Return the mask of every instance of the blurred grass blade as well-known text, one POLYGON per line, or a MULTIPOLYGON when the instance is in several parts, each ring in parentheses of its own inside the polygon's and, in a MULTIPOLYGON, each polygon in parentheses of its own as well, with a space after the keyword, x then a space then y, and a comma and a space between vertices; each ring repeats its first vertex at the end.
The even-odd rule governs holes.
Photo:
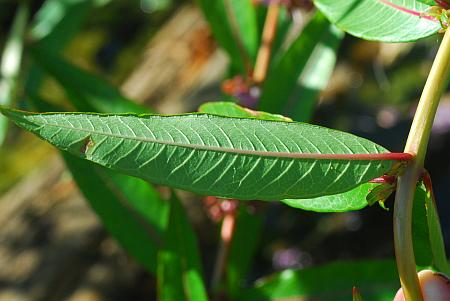
POLYGON ((343 33, 337 29, 334 25, 330 24, 322 14, 318 12, 307 25, 302 32, 285 53, 277 60, 273 61, 273 66, 267 77, 266 81, 263 86, 262 94, 260 100, 259 109, 271 112, 285 114, 297 121, 309 121, 315 104, 319 94, 326 86, 330 77, 336 61, 336 51, 343 37, 343 33))
POLYGON ((81 111, 112 112, 122 113, 125 112, 144 113, 149 111, 145 107, 141 106, 126 98, 112 85, 100 78, 75 66, 64 60, 57 55, 49 53, 43 49, 37 48, 33 48, 31 53, 36 63, 40 66, 57 81, 61 84, 75 107, 81 111))
MULTIPOLYGON (((233 33, 232 24, 230 21, 224 1, 232 1, 239 5, 238 1, 251 2, 248 0, 222 0, 218 1, 204 0, 196 0, 196 2, 201 9, 210 26, 213 33, 214 37, 220 45, 227 53, 230 59, 232 70, 236 73, 245 74, 247 73, 246 66, 252 62, 247 62, 248 56, 249 56, 248 49, 240 49, 240 46, 248 45, 253 47, 254 39, 252 35, 253 29, 245 29, 245 32, 250 32, 248 37, 249 41, 241 42, 245 45, 239 45, 239 42, 233 33)), ((256 22, 256 16, 254 21, 252 19, 254 14, 250 12, 242 13, 242 17, 251 18, 239 21, 238 25, 241 24, 247 24, 252 27, 254 22, 256 22)), ((245 8, 249 8, 247 4, 243 4, 245 8)), ((239 33, 241 38, 243 39, 240 32, 239 33)), ((256 41, 258 41, 258 37, 256 37, 256 41)))
MULTIPOLYGON (((160 198, 158 192, 148 183, 142 180, 115 172, 88 161, 80 159, 65 152, 60 152, 76 183, 85 197, 102 221, 106 228, 125 250, 150 272, 156 275, 157 259, 157 253, 162 245, 168 218, 170 203, 160 198)), ((33 106, 40 110, 51 111, 61 111, 61 109, 41 99, 31 96, 30 100, 33 106)))
POLYGON ((248 279, 248 275, 251 265, 254 260, 254 255, 257 250, 258 244, 263 233, 263 222, 264 216, 251 212, 253 208, 246 206, 240 206, 233 238, 231 244, 229 256, 227 261, 226 272, 226 278, 227 292, 231 297, 232 300, 239 300, 238 295, 242 290, 246 280, 248 279))
POLYGON ((197 244, 197 238, 187 217, 184 209, 174 194, 171 200, 171 205, 168 226, 165 235, 165 239, 164 248, 158 253, 158 300, 163 301, 206 301, 208 299, 203 280, 200 256, 197 244))
POLYGON ((164 238, 164 230, 168 219, 169 203, 161 199, 156 191, 145 181, 121 174, 96 165, 88 161, 80 159, 69 154, 62 152, 63 157, 77 185, 102 221, 106 228, 125 250, 151 273, 156 274, 157 266, 156 260, 158 251, 162 245, 164 238))
POLYGON ((143 11, 147 13, 152 13, 169 9, 173 4, 173 0, 140 0, 140 6, 143 11))
POLYGON ((351 300, 356 301, 363 301, 363 299, 359 291, 356 287, 353 287, 353 292, 352 290, 353 297, 352 295, 353 299, 351 300))
POLYGON ((236 19, 240 35, 242 39, 243 45, 246 51, 250 57, 253 63, 255 61, 259 45, 259 36, 257 19, 255 7, 251 0, 224 0, 226 1, 230 1, 232 9, 236 19))
POLYGON ((422 183, 417 187, 414 199, 413 216, 413 226, 412 224, 414 253, 416 258, 417 265, 425 267, 432 266, 441 272, 448 274, 450 273, 449 265, 447 260, 440 222, 435 202, 422 183))
POLYGON ((364 209, 368 204, 366 198, 367 194, 380 184, 366 183, 346 192, 338 194, 321 196, 316 198, 306 199, 286 199, 281 201, 291 207, 310 211, 321 212, 343 212, 364 209))
POLYGON ((52 52, 58 52, 63 49, 79 30, 86 18, 89 12, 94 8, 96 4, 101 5, 106 3, 108 1, 80 0, 46 0, 36 14, 32 23, 30 33, 31 37, 37 42, 38 46, 52 52))
MULTIPOLYGON (((1 59, 0 66, 0 105, 12 106, 14 100, 14 96, 20 71, 24 45, 25 31, 29 16, 29 5, 27 1, 21 1, 18 7, 8 36, 6 40, 1 59)), ((0 146, 2 145, 6 136, 8 122, 6 118, 0 115, 0 146)))
POLYGON ((442 28, 437 20, 421 15, 429 6, 418 1, 414 0, 315 0, 314 3, 330 20, 343 30, 357 37, 369 40, 373 40, 385 42, 403 42, 414 41, 437 33, 442 28))
POLYGON ((202 104, 199 108, 199 112, 207 113, 229 117, 255 118, 257 119, 277 121, 284 121, 288 122, 293 121, 289 118, 281 115, 268 113, 266 112, 250 110, 250 109, 242 107, 232 102, 207 102, 209 103, 202 104))
POLYGON ((205 114, 191 114, 170 116, 148 115, 109 115, 78 113, 59 113, 37 114, 5 109, 0 107, 0 111, 20 126, 32 132, 63 150, 110 168, 157 183, 208 195, 247 200, 273 200, 289 198, 308 198, 344 192, 388 172, 395 161, 386 149, 374 143, 347 133, 302 123, 270 121, 241 118, 230 118, 205 114))
POLYGON ((294 300, 337 301, 345 301, 352 300, 352 287, 357 286, 363 296, 365 301, 392 301, 396 291, 400 285, 397 274, 395 263, 392 261, 377 261, 363 261, 339 262, 311 268, 299 270, 287 270, 257 281, 255 287, 242 292, 238 300, 243 301, 294 300))

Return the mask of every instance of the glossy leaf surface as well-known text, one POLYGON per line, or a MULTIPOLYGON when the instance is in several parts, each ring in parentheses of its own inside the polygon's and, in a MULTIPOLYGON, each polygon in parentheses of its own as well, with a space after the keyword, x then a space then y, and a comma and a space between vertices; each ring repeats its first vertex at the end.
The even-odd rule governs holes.
POLYGON ((37 114, 5 109, 0 110, 20 126, 34 133, 63 150, 113 169, 154 182, 202 194, 239 199, 248 199, 272 200, 290 198, 308 198, 344 192, 383 174, 390 170, 393 163, 384 148, 367 140, 347 133, 302 123, 266 121, 253 119, 229 118, 204 114, 190 114, 177 116, 137 115, 110 115, 75 113, 63 114, 59 113, 37 114), (357 160, 353 154, 360 154, 357 160))
POLYGON ((300 209, 319 212, 342 212, 355 210, 359 210, 367 206, 368 204, 366 197, 371 190, 380 184, 366 183, 344 193, 331 195, 327 195, 309 199, 286 199, 281 201, 289 206, 300 209))
POLYGON ((431 18, 419 16, 430 6, 415 0, 314 0, 316 5, 329 19, 333 23, 346 32, 358 37, 369 40, 374 40, 386 42, 403 42, 414 41, 435 34, 441 27, 438 21, 431 18))
POLYGON ((361 262, 353 261, 351 262, 339 262, 317 267, 299 270, 287 270, 269 277, 261 280, 256 283, 255 287, 246 291, 240 296, 239 300, 244 301, 287 300, 343 301, 352 300, 352 287, 356 286, 366 301, 392 301, 396 291, 400 285, 398 279, 396 267, 393 261, 371 261, 361 262))
POLYGON ((202 277, 200 257, 195 234, 182 206, 174 195, 171 200, 171 205, 169 221, 165 236, 165 245, 158 255, 158 300, 163 301, 204 301, 208 300, 202 277))

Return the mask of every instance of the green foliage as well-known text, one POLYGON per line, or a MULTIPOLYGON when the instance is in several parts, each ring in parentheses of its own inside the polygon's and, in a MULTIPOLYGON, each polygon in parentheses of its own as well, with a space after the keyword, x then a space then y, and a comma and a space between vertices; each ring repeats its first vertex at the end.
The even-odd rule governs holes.
POLYGON ((314 2, 318 8, 328 17, 331 22, 337 25, 340 29, 353 35, 368 40, 374 40, 386 42, 403 42, 414 41, 434 34, 441 29, 439 22, 420 16, 429 6, 418 1, 414 0, 315 0, 314 2))
POLYGON ((306 210, 320 212, 342 212, 355 210, 359 210, 369 205, 365 197, 379 184, 365 183, 353 189, 343 193, 331 195, 327 195, 309 199, 287 199, 282 201, 287 205, 296 208, 306 210))
POLYGON ((352 299, 352 287, 357 286, 366 301, 392 301, 394 297, 395 291, 399 286, 395 264, 391 261, 371 261, 361 262, 353 261, 351 262, 338 262, 318 267, 299 270, 287 270, 258 281, 254 288, 244 291, 238 300, 245 301, 257 301, 290 299, 326 301, 347 301, 352 299))
POLYGON ((438 213, 435 203, 430 193, 426 189, 422 182, 417 188, 415 194, 413 212, 413 233, 414 253, 416 257, 417 265, 426 267, 427 266, 431 266, 441 272, 448 274, 450 273, 450 268, 447 260, 438 213))
POLYGON ((200 258, 196 237, 179 200, 173 195, 170 201, 171 206, 168 226, 165 235, 165 243, 163 248, 158 255, 158 300, 165 301, 180 300, 199 301, 208 300, 202 277, 200 258))
POLYGON ((317 13, 307 25, 299 36, 293 42, 287 51, 274 62, 272 67, 263 86, 263 90, 260 101, 259 108, 264 111, 279 113, 284 113, 289 112, 288 116, 298 121, 308 121, 311 117, 315 103, 321 90, 325 89, 334 66, 336 59, 336 51, 344 34, 333 25, 331 25, 321 13, 317 13))
POLYGON ((363 158, 359 159, 333 158, 332 154, 378 154, 387 152, 384 148, 362 138, 338 131, 302 123, 269 121, 250 119, 228 118, 204 114, 192 114, 176 116, 139 115, 106 115, 77 113, 65 114, 32 114, 15 110, 0 109, 3 113, 20 126, 32 132, 61 149, 86 159, 131 175, 137 176, 155 183, 167 185, 202 194, 248 200, 256 199, 271 200, 290 198, 307 198, 344 192, 388 172, 393 164, 392 160, 363 158))
POLYGON ((168 217, 169 203, 161 199, 157 191, 144 181, 120 174, 68 154, 62 153, 65 162, 78 186, 102 221, 106 228, 129 254, 142 264, 152 273, 156 273, 156 263, 157 253, 165 238, 164 233, 168 217))
POLYGON ((243 118, 254 118, 263 120, 282 121, 288 122, 293 121, 289 118, 281 115, 268 113, 261 111, 254 111, 240 106, 234 103, 230 102, 210 102, 204 104, 199 107, 199 112, 207 113, 211 114, 224 116, 228 117, 243 118))

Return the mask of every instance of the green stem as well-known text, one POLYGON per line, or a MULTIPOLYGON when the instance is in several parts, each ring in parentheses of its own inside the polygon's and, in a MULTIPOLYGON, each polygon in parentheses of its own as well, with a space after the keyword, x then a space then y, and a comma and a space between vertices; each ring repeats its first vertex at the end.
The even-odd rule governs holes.
POLYGON ((394 212, 394 239, 397 264, 401 283, 406 301, 419 301, 423 300, 416 271, 416 267, 413 249, 412 232, 411 226, 412 222, 412 211, 413 201, 416 185, 424 166, 424 160, 431 130, 439 102, 445 87, 450 68, 450 30, 447 30, 435 59, 423 91, 411 128, 405 148, 404 152, 413 154, 415 157, 405 170, 404 174, 399 177, 398 182, 394 212))

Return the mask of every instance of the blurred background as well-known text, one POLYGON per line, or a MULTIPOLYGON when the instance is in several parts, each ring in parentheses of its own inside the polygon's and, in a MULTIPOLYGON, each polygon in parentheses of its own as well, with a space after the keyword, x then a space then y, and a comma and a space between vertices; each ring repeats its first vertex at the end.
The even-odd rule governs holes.
MULTIPOLYGON (((33 136, 11 125, 4 144, 0 149, 0 301, 51 300, 91 301, 104 300, 154 300, 156 279, 123 251, 103 227, 98 218, 80 194, 54 148, 33 136)), ((27 44, 47 38, 54 49, 69 62, 113 84, 127 97, 150 107, 157 112, 168 114, 195 111, 203 102, 230 99, 221 89, 224 80, 231 77, 226 54, 217 45, 201 12, 192 1, 184 0, 70 0, 52 1, 30 0, 30 21, 35 24, 27 34, 27 44), (69 21, 58 36, 49 35, 49 25, 59 22, 64 18, 69 21), (44 2, 52 4, 42 13, 44 2)), ((327 87, 320 95, 312 119, 313 123, 353 133, 372 140, 397 153, 402 151, 422 88, 439 44, 437 36, 411 44, 386 44, 364 41, 346 35, 339 49, 336 66, 327 87)), ((262 231, 256 241, 253 263, 248 277, 241 282, 248 284, 269 273, 289 268, 302 268, 344 259, 393 258, 392 225, 392 209, 387 212, 377 205, 355 212, 321 214, 293 209, 282 204, 253 202, 251 214, 260 214, 262 231)), ((433 179, 447 250, 450 246, 450 94, 448 90, 441 103, 433 129, 426 165, 433 179)), ((211 278, 218 242, 219 225, 211 219, 200 197, 184 193, 180 193, 199 238, 206 278, 211 278)), ((72 105, 66 103, 67 93, 55 79, 41 75, 39 93, 54 104, 73 111, 72 105)), ((4 47, 18 8, 18 1, 0 0, 0 50, 4 47)), ((18 75, 22 84, 17 88, 16 107, 32 111, 26 96, 27 86, 36 81, 28 73, 18 75)), ((297 13, 297 22, 305 22, 311 13, 305 7, 297 13)), ((32 68, 32 64, 25 54, 23 68, 32 68)), ((385 206, 394 208, 390 198, 385 206)))

